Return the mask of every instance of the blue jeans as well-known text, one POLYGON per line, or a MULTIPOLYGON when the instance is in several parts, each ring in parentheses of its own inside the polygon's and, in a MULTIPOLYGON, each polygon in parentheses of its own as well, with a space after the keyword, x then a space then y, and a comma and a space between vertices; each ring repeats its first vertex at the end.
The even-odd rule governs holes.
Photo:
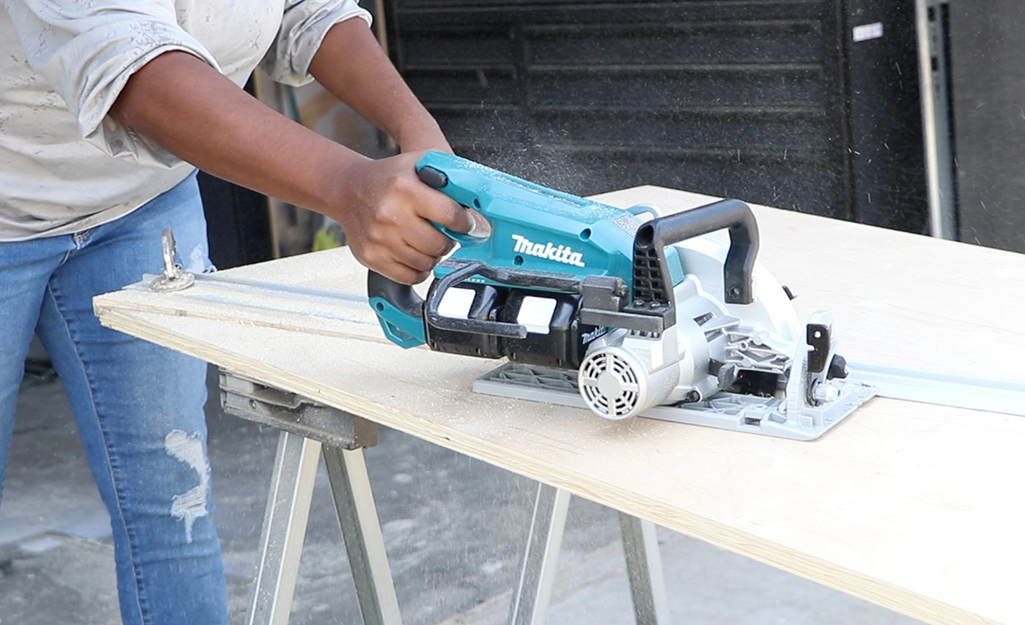
POLYGON ((227 623, 226 587, 219 542, 211 515, 210 474, 206 451, 205 400, 206 363, 102 327, 93 314, 91 298, 140 280, 143 273, 159 273, 162 267, 161 234, 165 227, 173 228, 184 266, 196 272, 209 268, 204 214, 194 175, 129 215, 107 224, 77 234, 0 244, 0 486, 4 476, 12 436, 15 405, 27 352, 34 332, 38 334, 63 381, 94 478, 111 517, 122 622, 131 625, 227 623))

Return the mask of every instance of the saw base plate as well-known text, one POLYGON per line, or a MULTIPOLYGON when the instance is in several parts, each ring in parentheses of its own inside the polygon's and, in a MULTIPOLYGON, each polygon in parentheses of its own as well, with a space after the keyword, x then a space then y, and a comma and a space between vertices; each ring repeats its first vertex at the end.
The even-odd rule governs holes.
MULTIPOLYGON (((876 395, 876 387, 845 380, 835 380, 840 394, 834 401, 816 407, 806 407, 797 418, 787 417, 785 400, 728 393, 719 393, 702 402, 657 406, 642 413, 641 417, 805 441, 815 440, 853 413, 856 409, 876 395)), ((479 377, 473 384, 473 391, 483 394, 588 409, 578 391, 577 372, 532 366, 509 362, 479 377)))

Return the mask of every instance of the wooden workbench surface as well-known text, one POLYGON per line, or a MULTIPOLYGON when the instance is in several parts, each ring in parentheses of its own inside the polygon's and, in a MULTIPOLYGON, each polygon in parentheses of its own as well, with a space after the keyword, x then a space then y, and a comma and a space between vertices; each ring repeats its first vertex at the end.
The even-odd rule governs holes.
MULTIPOLYGON (((1025 487, 1025 418, 876 398, 821 440, 805 443, 641 419, 619 424, 602 420, 588 412, 472 394, 471 381, 497 363, 416 349, 405 351, 386 342, 367 308, 330 306, 311 298, 268 298, 238 306, 232 295, 203 284, 173 295, 129 290, 97 298, 96 307, 103 324, 196 356, 274 386, 290 390, 767 563, 931 623, 1025 623, 1025 487)), ((758 207, 764 265, 799 296, 795 302, 803 318, 818 307, 833 310, 841 351, 848 359, 1015 381, 1025 380, 1025 256, 758 207)), ((365 273, 344 249, 232 270, 225 275, 335 290, 362 291, 365 273)), ((651 186, 598 197, 619 207, 647 201, 672 212, 704 203, 708 198, 651 186)))

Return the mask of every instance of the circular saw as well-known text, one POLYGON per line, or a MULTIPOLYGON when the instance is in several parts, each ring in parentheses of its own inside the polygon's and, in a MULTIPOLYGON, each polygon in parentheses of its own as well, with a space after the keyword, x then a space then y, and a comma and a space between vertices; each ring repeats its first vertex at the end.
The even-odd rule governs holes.
POLYGON ((473 389, 484 393, 587 408, 605 419, 620 420, 641 416, 806 440, 816 439, 876 393, 872 386, 847 380, 847 365, 836 349, 830 314, 820 310, 802 324, 791 302, 792 294, 758 263, 759 235, 754 213, 740 200, 725 200, 667 216, 650 204, 620 209, 537 185, 450 154, 430 152, 416 164, 420 179, 465 207, 477 210, 491 223, 491 236, 481 239, 438 228, 461 245, 437 267, 426 297, 371 271, 368 280, 368 298, 388 339, 405 348, 426 345, 434 351, 509 361, 476 381, 473 389))

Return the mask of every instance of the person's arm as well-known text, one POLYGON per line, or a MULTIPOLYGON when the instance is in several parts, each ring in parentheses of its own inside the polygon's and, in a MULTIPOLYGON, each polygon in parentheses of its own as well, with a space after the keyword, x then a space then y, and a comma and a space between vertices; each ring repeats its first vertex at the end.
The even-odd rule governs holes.
POLYGON ((449 240, 429 224, 428 220, 465 233, 480 223, 447 197, 421 183, 415 175, 416 152, 374 162, 284 117, 258 102, 198 57, 182 52, 166 52, 149 61, 130 78, 110 111, 118 120, 183 159, 219 177, 330 216, 343 225, 356 258, 365 265, 399 282, 414 283, 424 280, 439 258, 452 248, 449 240))
POLYGON ((423 106, 405 83, 363 20, 349 19, 333 26, 324 38, 309 67, 310 74, 325 88, 395 140, 404 152, 433 149, 451 152, 451 148, 435 120, 423 106))

